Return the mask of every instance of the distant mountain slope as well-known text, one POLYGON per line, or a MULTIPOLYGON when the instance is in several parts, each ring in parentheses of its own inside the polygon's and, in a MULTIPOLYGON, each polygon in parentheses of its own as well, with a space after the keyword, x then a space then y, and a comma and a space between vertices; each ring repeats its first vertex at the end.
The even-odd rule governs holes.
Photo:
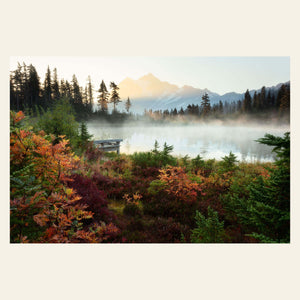
POLYGON ((158 97, 164 94, 169 94, 174 92, 178 90, 178 86, 171 84, 167 82, 163 82, 161 81, 150 73, 137 80, 132 80, 134 79, 128 78, 124 79, 119 85, 121 98, 127 98, 128 96, 132 99, 140 99, 158 97))
MULTIPOLYGON (((121 99, 124 100, 128 97, 131 99, 132 103, 131 111, 137 113, 142 113, 145 109, 160 110, 172 109, 176 108, 178 110, 182 107, 184 110, 188 105, 195 104, 201 105, 202 96, 206 93, 208 94, 212 105, 220 101, 225 102, 225 101, 230 102, 241 100, 244 98, 244 93, 238 93, 232 92, 220 95, 207 89, 201 89, 186 85, 181 88, 173 84, 167 82, 161 81, 150 73, 136 80, 129 78, 124 79, 119 85, 120 90, 119 90, 121 99)), ((270 90, 276 93, 283 83, 277 85, 272 87, 266 88, 266 93, 270 90)), ((119 106, 119 110, 124 108, 124 102, 119 106)), ((255 90, 249 91, 252 97, 254 94, 255 90)))

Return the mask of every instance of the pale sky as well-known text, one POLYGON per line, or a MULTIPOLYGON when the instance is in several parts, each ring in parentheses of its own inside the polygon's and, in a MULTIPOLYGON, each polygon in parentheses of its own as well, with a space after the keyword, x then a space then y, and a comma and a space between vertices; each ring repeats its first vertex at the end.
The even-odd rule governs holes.
POLYGON ((74 73, 82 87, 86 85, 88 75, 90 75, 95 90, 99 88, 100 83, 103 79, 108 87, 111 80, 117 84, 127 77, 137 79, 151 72, 156 77, 162 81, 167 81, 180 87, 187 85, 202 89, 206 88, 221 95, 232 91, 240 93, 244 93, 247 89, 258 89, 264 86, 268 87, 290 80, 290 57, 176 57, 172 56, 168 57, 141 57, 143 56, 105 57, 79 57, 65 56, 61 57, 55 56, 48 57, 44 56, 15 56, 10 58, 10 71, 15 70, 18 62, 28 65, 32 64, 36 69, 43 83, 48 64, 52 72, 56 67, 59 80, 63 78, 70 82, 74 73))

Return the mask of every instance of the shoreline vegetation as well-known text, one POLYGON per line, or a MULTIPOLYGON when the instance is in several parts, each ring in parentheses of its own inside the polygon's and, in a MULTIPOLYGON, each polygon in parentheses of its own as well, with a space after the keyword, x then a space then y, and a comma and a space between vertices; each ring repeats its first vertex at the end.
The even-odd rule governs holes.
POLYGON ((290 239, 290 152, 290 138, 288 132, 282 137, 267 135, 257 141, 273 148, 277 156, 276 163, 250 163, 238 162, 234 154, 230 153, 218 161, 214 159, 205 160, 199 155, 192 159, 185 157, 175 157, 171 154, 173 149, 171 145, 155 143, 152 151, 135 153, 131 155, 100 152, 93 144, 85 123, 78 124, 70 112, 70 104, 62 103, 39 119, 33 118, 26 118, 23 112, 11 112, 10 131, 10 190, 11 194, 10 211, 10 243, 209 243, 289 243, 290 239))
POLYGON ((240 102, 211 104, 207 94, 203 95, 201 104, 190 105, 185 110, 145 111, 143 115, 134 115, 131 111, 134 101, 126 100, 126 112, 118 112, 117 105, 121 100, 118 94, 118 86, 112 82, 108 91, 103 80, 100 85, 97 106, 95 110, 93 91, 90 77, 85 88, 79 86, 75 75, 70 83, 63 79, 58 83, 56 68, 52 74, 48 67, 43 86, 34 66, 19 65, 10 75, 10 243, 235 243, 290 243, 290 133, 286 132, 283 137, 267 134, 256 141, 271 147, 276 155, 276 161, 268 163, 252 163, 238 162, 236 157, 231 151, 220 160, 211 159, 205 160, 199 155, 193 158, 172 156, 173 145, 155 143, 152 150, 128 155, 102 152, 95 148, 86 123, 95 120, 113 126, 131 122, 156 124, 167 123, 176 126, 177 122, 181 125, 188 121, 198 123, 243 121, 244 123, 260 121, 264 124, 289 125, 290 101, 290 85, 283 85, 277 93, 266 92, 264 87, 251 98, 248 89, 240 102), (108 104, 114 108, 108 112, 108 104))

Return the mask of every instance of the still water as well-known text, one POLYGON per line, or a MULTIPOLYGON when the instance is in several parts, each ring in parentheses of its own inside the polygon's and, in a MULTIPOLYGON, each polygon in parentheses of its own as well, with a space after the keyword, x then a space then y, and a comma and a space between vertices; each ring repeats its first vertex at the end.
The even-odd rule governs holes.
POLYGON ((263 137, 267 132, 276 136, 283 136, 284 133, 290 130, 288 126, 240 125, 214 125, 210 124, 206 125, 201 124, 197 125, 170 125, 166 126, 144 125, 139 126, 135 125, 115 126, 92 123, 90 123, 87 128, 95 140, 102 139, 115 139, 120 138, 124 140, 121 144, 120 152, 128 154, 141 151, 148 151, 154 148, 154 143, 157 139, 161 149, 165 142, 169 145, 174 145, 172 155, 183 156, 187 155, 192 158, 196 157, 199 153, 204 159, 209 159, 214 158, 219 160, 230 152, 234 153, 240 161, 254 162, 257 161, 274 161, 275 157, 271 150, 271 147, 257 143, 255 140, 263 137))

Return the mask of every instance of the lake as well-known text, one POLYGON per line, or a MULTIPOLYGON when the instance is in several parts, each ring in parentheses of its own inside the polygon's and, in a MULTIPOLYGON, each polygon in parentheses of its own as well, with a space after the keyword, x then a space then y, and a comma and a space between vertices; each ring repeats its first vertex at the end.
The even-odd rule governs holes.
POLYGON ((254 162, 259 161, 263 162, 268 161, 274 161, 275 156, 271 151, 271 147, 257 143, 255 140, 263 137, 267 133, 282 137, 285 132, 290 130, 288 125, 281 126, 263 125, 259 124, 255 125, 227 125, 219 124, 167 125, 137 125, 135 124, 119 126, 113 125, 106 125, 94 123, 88 123, 88 129, 95 140, 100 139, 119 138, 123 139, 120 150, 121 153, 131 154, 135 152, 144 151, 148 151, 154 148, 154 143, 157 139, 161 149, 165 142, 169 145, 173 145, 174 147, 172 154, 178 156, 183 156, 187 155, 192 158, 196 157, 199 153, 204 159, 210 159, 214 158, 219 160, 226 155, 228 155, 230 151, 236 155, 239 161, 254 162))

